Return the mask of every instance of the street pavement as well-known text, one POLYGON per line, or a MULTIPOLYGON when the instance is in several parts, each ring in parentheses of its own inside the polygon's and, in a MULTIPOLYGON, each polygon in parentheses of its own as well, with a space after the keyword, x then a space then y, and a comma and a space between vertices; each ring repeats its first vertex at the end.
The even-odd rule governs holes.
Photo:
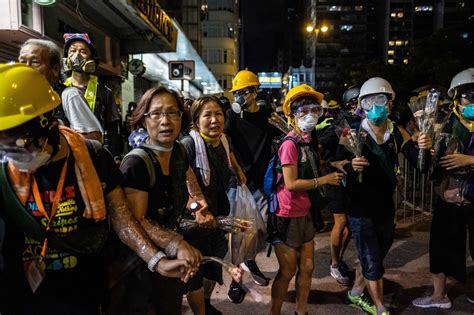
MULTIPOLYGON (((452 281, 448 282, 448 294, 454 304, 450 310, 430 309, 418 309, 411 305, 412 299, 422 295, 428 295, 431 291, 431 280, 429 272, 429 256, 428 252, 429 240, 429 216, 423 220, 415 223, 397 224, 396 238, 392 247, 384 262, 386 270, 384 278, 384 295, 386 303, 393 314, 474 314, 474 306, 466 301, 465 290, 462 284, 452 281)), ((315 268, 313 275, 311 291, 309 296, 308 309, 309 314, 333 315, 340 314, 365 314, 361 311, 353 308, 346 303, 347 288, 340 285, 329 275, 330 252, 329 243, 329 230, 315 235, 315 268)), ((262 301, 256 302, 247 294, 245 300, 240 304, 231 303, 227 297, 228 286, 231 281, 230 276, 225 272, 224 285, 217 285, 212 296, 211 303, 224 314, 269 314, 271 295, 271 283, 266 287, 261 287, 253 284, 248 274, 244 274, 244 282, 247 286, 252 287, 262 295, 262 301)), ((273 250, 271 255, 268 259, 265 253, 260 253, 257 257, 257 263, 264 274, 273 279, 278 269, 278 263, 273 250)), ((290 284, 287 299, 282 308, 282 314, 294 314, 295 302, 294 278, 290 284)), ((356 255, 352 239, 343 259, 352 268, 356 255)), ((184 314, 192 314, 184 298, 184 314)), ((471 259, 468 258, 470 271, 474 271, 471 259)))

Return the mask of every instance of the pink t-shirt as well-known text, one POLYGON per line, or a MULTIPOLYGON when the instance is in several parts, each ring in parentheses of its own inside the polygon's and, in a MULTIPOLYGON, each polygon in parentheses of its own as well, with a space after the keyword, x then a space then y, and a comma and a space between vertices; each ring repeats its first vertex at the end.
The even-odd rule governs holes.
MULTIPOLYGON (((277 188, 278 209, 276 211, 277 216, 292 218, 297 217, 303 217, 308 214, 311 205, 306 191, 291 192, 286 188, 284 184, 280 184, 277 188)), ((296 144, 291 139, 283 142, 279 149, 278 154, 282 167, 286 165, 298 165, 298 149, 296 144)), ((280 180, 282 174, 278 174, 280 180)))

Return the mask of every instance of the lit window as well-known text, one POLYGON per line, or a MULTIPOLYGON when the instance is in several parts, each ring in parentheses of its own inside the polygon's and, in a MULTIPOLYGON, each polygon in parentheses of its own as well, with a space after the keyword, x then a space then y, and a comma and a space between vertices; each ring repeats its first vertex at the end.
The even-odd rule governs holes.
POLYGON ((388 55, 394 55, 395 51, 393 50, 388 50, 388 55))
POLYGON ((394 44, 394 41, 389 41, 388 44, 389 42, 389 46, 394 46, 395 42, 394 44))
POLYGON ((394 59, 389 59, 387 60, 388 64, 393 64, 394 63, 394 59))
POLYGON ((409 41, 407 40, 405 40, 404 45, 408 45, 409 43, 409 41))
POLYGON ((460 35, 462 37, 460 38, 467 39, 469 38, 469 33, 465 32, 460 35))
POLYGON ((398 18, 403 18, 404 17, 404 13, 402 12, 398 12, 397 15, 398 18))
POLYGON ((355 11, 362 11, 363 9, 363 5, 357 5, 354 7, 355 11))
POLYGON ((433 11, 433 6, 415 6, 415 12, 420 12, 433 11))
POLYGON ((404 59, 403 62, 404 64, 408 64, 408 59, 404 59))
POLYGON ((396 40, 398 41, 395 41, 395 45, 398 46, 402 46, 404 42, 405 41, 400 40, 396 40))
POLYGON ((340 28, 341 31, 351 31, 353 27, 352 25, 341 25, 340 28))
POLYGON ((390 16, 394 18, 396 17, 396 13, 394 12, 392 12, 390 16))
POLYGON ((331 6, 329 9, 329 11, 341 11, 341 6, 331 6))

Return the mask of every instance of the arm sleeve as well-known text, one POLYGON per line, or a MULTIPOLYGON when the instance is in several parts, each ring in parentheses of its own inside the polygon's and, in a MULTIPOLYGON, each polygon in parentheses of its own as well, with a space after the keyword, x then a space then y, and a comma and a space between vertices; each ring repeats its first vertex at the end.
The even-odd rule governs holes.
POLYGON ((127 187, 143 191, 149 191, 149 187, 150 178, 145 162, 138 156, 134 156, 132 155, 123 160, 120 170, 122 171, 124 179, 122 183, 122 187, 127 187))

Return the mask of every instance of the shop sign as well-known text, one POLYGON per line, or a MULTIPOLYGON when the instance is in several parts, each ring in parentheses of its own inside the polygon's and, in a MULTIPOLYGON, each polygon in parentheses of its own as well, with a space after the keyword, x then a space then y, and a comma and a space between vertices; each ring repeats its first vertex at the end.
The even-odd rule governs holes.
POLYGON ((139 14, 142 19, 150 26, 154 33, 165 38, 168 43, 174 50, 176 49, 177 35, 178 33, 176 28, 170 18, 166 13, 159 5, 157 0, 127 0, 135 9, 139 14))
POLYGON ((258 77, 260 84, 260 88, 267 88, 271 89, 273 88, 277 89, 282 87, 282 84, 281 73, 277 72, 260 72, 258 73, 258 77))

